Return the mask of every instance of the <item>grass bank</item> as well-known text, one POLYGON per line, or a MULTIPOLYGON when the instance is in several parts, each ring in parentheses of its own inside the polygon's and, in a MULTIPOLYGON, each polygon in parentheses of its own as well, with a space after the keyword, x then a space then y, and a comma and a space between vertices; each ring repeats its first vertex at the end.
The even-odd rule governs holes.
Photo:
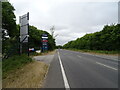
POLYGON ((42 86, 43 82, 48 70, 48 65, 42 62, 36 61, 34 61, 25 65, 21 68, 20 69, 10 73, 9 76, 4 79, 3 80, 3 88, 42 88, 42 86))
POLYGON ((16 55, 16 56, 11 57, 2 61, 2 69, 3 73, 2 76, 3 74, 3 79, 4 79, 10 74, 7 74, 15 70, 19 69, 26 64, 32 62, 33 60, 29 57, 27 55, 23 55, 19 56, 16 55))
POLYGON ((120 52, 118 51, 111 51, 99 50, 82 50, 74 49, 71 48, 67 50, 71 50, 81 52, 91 53, 96 54, 100 54, 113 55, 118 55, 120 52))

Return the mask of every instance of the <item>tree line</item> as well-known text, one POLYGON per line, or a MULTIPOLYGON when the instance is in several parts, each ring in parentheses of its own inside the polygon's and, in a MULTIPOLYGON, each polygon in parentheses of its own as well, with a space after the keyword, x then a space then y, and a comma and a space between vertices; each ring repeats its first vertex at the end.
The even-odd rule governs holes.
POLYGON ((51 50, 55 49, 56 44, 55 46, 55 40, 48 32, 41 30, 38 29, 34 26, 30 26, 29 31, 30 36, 29 41, 30 45, 28 46, 32 47, 36 48, 36 49, 42 46, 42 41, 41 43, 42 39, 42 34, 47 34, 48 36, 48 49, 51 50))
MULTIPOLYGON (((20 26, 16 24, 16 17, 14 13, 15 9, 14 6, 10 5, 12 4, 8 2, 2 2, 2 28, 6 30, 3 30, 2 33, 2 51, 3 53, 7 53, 13 46, 14 49, 16 45, 16 49, 18 47, 20 32, 19 34, 20 30, 19 32, 20 28, 20 26)), ((48 48, 49 50, 53 50, 55 47, 55 39, 47 32, 43 30, 38 29, 34 26, 29 26, 29 37, 30 35, 29 39, 30 43, 29 41, 29 47, 33 47, 37 48, 42 46, 41 40, 42 40, 41 38, 42 34, 47 34, 48 36, 48 48)), ((15 50, 18 51, 18 49, 15 50)))
POLYGON ((103 29, 104 30, 102 30, 98 32, 87 34, 80 38, 77 38, 76 40, 68 42, 68 43, 63 46, 63 47, 69 49, 67 48, 79 49, 83 50, 81 49, 92 50, 100 50, 115 51, 120 51, 120 26, 118 23, 117 25, 113 24, 111 25, 105 25, 103 29))

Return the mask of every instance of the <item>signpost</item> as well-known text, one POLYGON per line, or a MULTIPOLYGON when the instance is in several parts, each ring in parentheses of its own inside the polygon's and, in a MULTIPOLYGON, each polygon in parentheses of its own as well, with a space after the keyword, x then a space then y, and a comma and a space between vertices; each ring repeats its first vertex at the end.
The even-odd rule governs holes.
POLYGON ((42 34, 42 52, 49 50, 48 49, 48 35, 46 34, 42 34))
POLYGON ((24 15, 19 17, 20 29, 20 53, 24 52, 23 51, 23 47, 26 47, 27 46, 26 50, 24 50, 28 52, 28 57, 29 55, 29 13, 28 13, 24 15))

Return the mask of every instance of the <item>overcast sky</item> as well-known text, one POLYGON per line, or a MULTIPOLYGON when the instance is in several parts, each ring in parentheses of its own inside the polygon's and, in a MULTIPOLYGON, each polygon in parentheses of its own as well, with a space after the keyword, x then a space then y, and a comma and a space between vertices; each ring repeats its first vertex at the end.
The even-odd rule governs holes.
POLYGON ((20 16, 27 13, 28 11, 30 14, 30 25, 34 25, 35 26, 39 29, 44 30, 50 32, 50 29, 54 24, 56 32, 54 33, 59 34, 57 38, 56 36, 56 44, 59 45, 63 45, 69 41, 77 39, 79 37, 81 37, 87 33, 91 33, 102 30, 103 26, 107 24, 117 23, 118 19, 118 5, 117 1, 119 0, 114 0, 114 3, 113 0, 107 0, 103 2, 100 1, 96 2, 88 0, 83 1, 85 2, 78 0, 10 0, 11 4, 14 6, 15 10, 15 14, 17 19, 17 23, 19 23, 19 16, 20 16))

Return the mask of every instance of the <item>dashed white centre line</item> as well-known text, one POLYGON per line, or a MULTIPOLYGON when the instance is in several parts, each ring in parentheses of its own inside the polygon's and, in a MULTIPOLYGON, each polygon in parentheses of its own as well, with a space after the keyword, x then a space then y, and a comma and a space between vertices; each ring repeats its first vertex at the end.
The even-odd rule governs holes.
POLYGON ((101 63, 99 62, 95 62, 98 64, 103 66, 114 70, 119 70, 117 69, 112 67, 101 63))
POLYGON ((64 82, 64 83, 66 90, 70 90, 70 87, 65 73, 62 63, 59 52, 58 50, 58 56, 61 68, 63 78, 64 82))

